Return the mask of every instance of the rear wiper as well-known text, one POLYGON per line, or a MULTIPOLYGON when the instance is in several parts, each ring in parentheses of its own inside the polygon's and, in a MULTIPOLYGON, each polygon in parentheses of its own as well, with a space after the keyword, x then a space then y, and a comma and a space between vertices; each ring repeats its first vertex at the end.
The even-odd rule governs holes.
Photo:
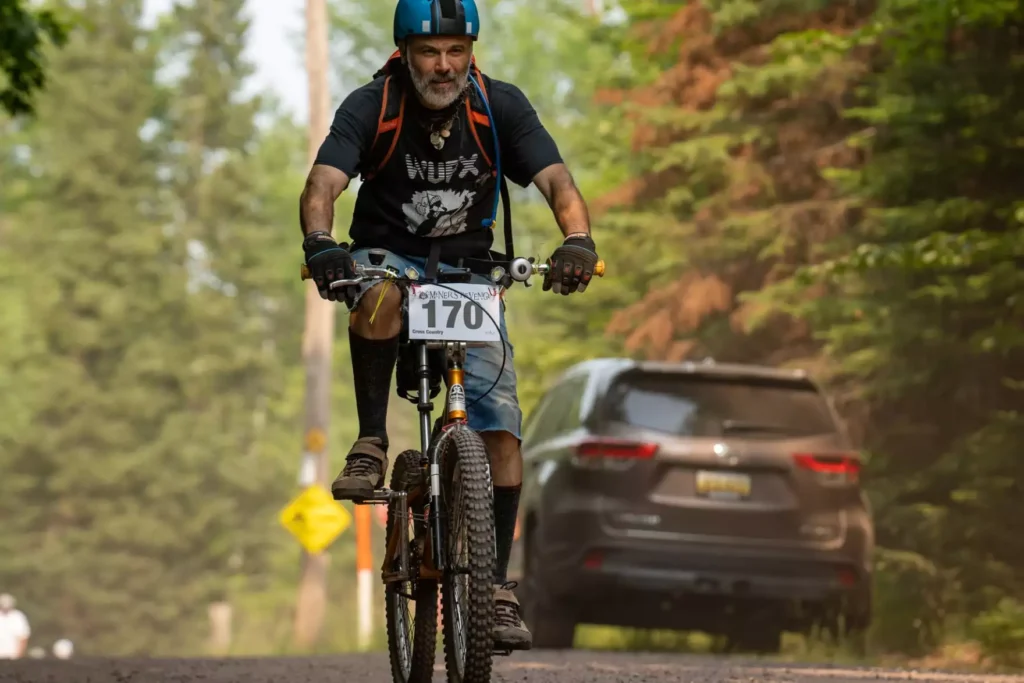
POLYGON ((742 421, 728 419, 722 421, 721 425, 724 432, 739 432, 743 431, 752 432, 773 432, 787 434, 792 432, 791 428, 780 425, 742 421))

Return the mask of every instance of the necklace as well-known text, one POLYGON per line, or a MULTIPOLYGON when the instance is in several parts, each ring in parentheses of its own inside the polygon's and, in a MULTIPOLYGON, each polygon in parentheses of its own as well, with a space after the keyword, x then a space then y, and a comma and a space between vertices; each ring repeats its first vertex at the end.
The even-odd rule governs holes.
MULTIPOLYGON (((460 106, 466 94, 466 88, 452 102, 447 109, 452 112, 445 122, 436 128, 432 125, 427 126, 430 133, 430 142, 437 150, 441 150, 444 146, 447 138, 450 137, 451 130, 460 113, 460 106)), ((442 112, 436 112, 435 115, 445 116, 442 112)))
POLYGON ((430 140, 433 146, 438 150, 442 149, 446 140, 450 135, 450 131, 455 119, 457 112, 448 121, 444 123, 440 129, 430 133, 430 140))

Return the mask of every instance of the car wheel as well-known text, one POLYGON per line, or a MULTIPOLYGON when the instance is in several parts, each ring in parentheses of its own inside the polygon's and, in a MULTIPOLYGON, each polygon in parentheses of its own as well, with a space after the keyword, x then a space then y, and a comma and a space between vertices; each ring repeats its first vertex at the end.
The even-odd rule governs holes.
POLYGON ((729 627, 725 633, 725 643, 724 652, 732 654, 776 654, 781 652, 783 628, 779 625, 773 622, 770 615, 744 617, 729 627))
POLYGON ((867 654, 867 632, 871 624, 872 618, 871 591, 867 590, 839 603, 826 611, 824 617, 814 624, 820 630, 821 634, 837 645, 842 643, 856 655, 863 656, 867 654))
POLYGON ((531 600, 526 610, 527 614, 524 619, 533 636, 533 649, 571 649, 574 643, 575 627, 574 621, 552 605, 541 606, 537 600, 531 600))
POLYGON ((867 613, 863 611, 852 613, 847 613, 838 618, 834 630, 836 641, 841 641, 855 656, 866 657, 868 650, 868 644, 867 631, 871 620, 869 607, 867 613))
POLYGON ((535 547, 534 534, 528 534, 524 567, 525 589, 521 598, 524 613, 523 618, 532 635, 533 641, 532 649, 572 649, 576 627, 575 619, 564 607, 550 600, 539 581, 538 554, 535 547))

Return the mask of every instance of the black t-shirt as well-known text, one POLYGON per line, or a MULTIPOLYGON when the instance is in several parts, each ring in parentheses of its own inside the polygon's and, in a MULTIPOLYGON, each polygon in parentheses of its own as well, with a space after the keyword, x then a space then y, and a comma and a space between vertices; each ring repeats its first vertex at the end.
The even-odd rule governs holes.
MULTIPOLYGON (((402 129, 391 157, 378 174, 362 182, 358 193, 349 234, 353 248, 378 247, 408 255, 427 256, 432 241, 440 239, 442 259, 465 257, 486 258, 494 238, 492 227, 483 227, 482 222, 491 217, 497 184, 468 125, 465 105, 461 106, 441 151, 431 144, 429 130, 422 122, 435 115, 421 105, 409 85, 402 129)), ((522 187, 527 187, 538 172, 551 165, 562 161, 558 148, 525 95, 514 85, 486 77, 488 97, 498 134, 503 175, 522 187)), ((329 132, 314 162, 338 168, 352 178, 362 173, 377 130, 384 90, 384 77, 380 77, 350 93, 337 110, 329 132)), ((493 136, 489 126, 476 125, 478 136, 493 136)), ((485 146, 493 160, 492 143, 485 146)))

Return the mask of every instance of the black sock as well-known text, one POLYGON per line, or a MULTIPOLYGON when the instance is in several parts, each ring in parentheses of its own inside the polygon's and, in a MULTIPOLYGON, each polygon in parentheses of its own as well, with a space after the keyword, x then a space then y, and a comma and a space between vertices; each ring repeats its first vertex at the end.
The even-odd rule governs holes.
POLYGON ((359 425, 359 438, 374 436, 381 438, 385 451, 388 445, 386 423, 389 396, 398 354, 398 336, 381 340, 368 339, 358 335, 350 326, 349 336, 354 385, 359 425))
POLYGON ((496 560, 494 580, 495 584, 504 584, 507 580, 507 572, 514 535, 521 485, 514 486, 493 486, 494 510, 494 520, 496 539, 496 560))

